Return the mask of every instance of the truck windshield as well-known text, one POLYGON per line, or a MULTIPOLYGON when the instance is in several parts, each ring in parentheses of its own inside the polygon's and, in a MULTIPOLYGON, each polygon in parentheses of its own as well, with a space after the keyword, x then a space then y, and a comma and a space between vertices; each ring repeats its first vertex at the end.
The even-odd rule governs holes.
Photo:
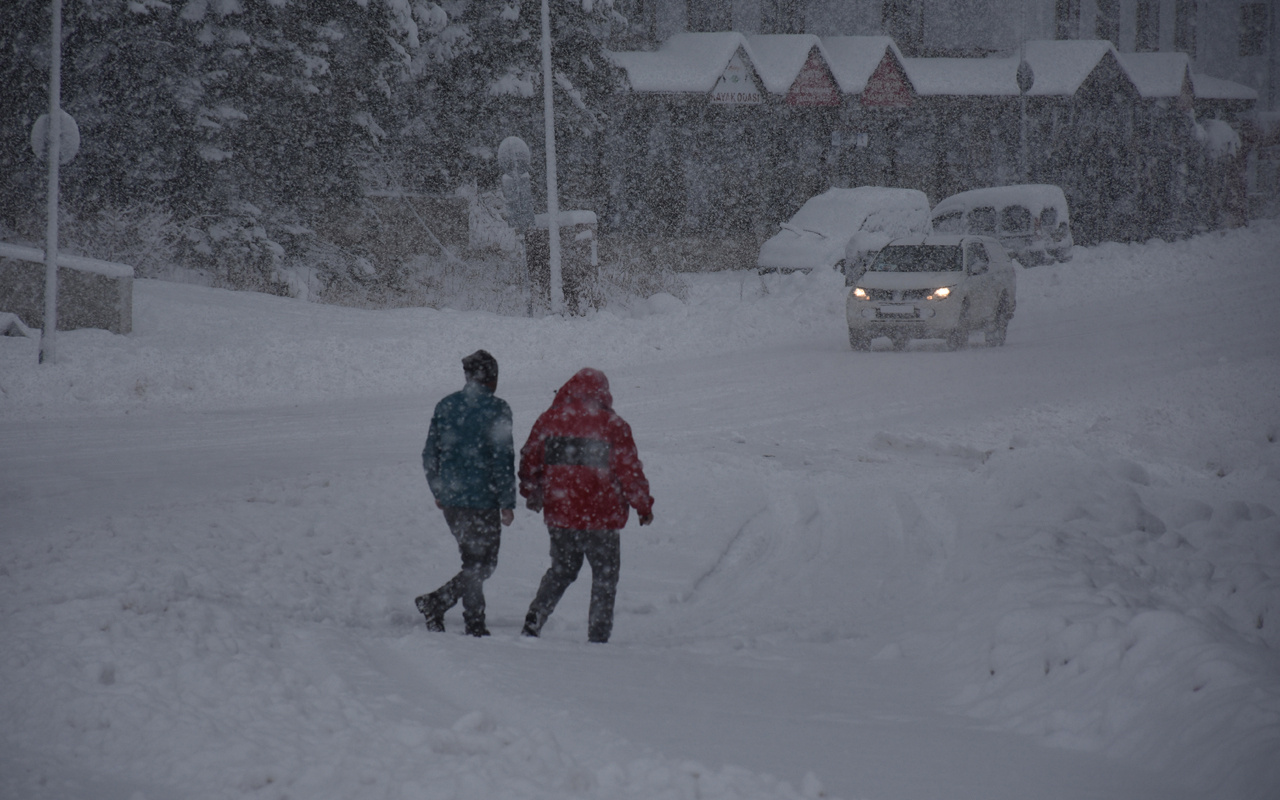
POLYGON ((963 261, 960 247, 952 245, 914 245, 912 246, 896 246, 883 248, 869 269, 874 272, 928 272, 963 271, 963 261))

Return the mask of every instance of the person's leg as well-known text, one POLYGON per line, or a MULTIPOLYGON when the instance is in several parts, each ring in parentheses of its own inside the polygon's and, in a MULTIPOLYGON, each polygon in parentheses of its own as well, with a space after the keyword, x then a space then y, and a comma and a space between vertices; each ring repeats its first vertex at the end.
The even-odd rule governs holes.
POLYGON ((471 509, 447 507, 443 511, 451 532, 457 542, 462 563, 461 570, 450 580, 433 592, 418 597, 416 601, 418 609, 425 616, 428 630, 443 631, 443 615, 461 599, 468 633, 483 635, 485 603, 483 593, 483 582, 489 578, 496 568, 500 542, 500 511, 496 509, 471 509))
POLYGON ((620 569, 620 534, 615 530, 586 532, 585 556, 592 568, 592 585, 588 623, 588 639, 592 642, 604 643, 608 641, 611 634, 616 593, 620 569))
POLYGON ((580 536, 581 532, 549 527, 551 565, 542 578, 538 591, 529 609, 522 633, 528 636, 538 636, 544 623, 554 610, 567 588, 577 577, 584 559, 580 536))
POLYGON ((484 624, 486 604, 482 585, 493 573, 497 566, 501 535, 500 513, 499 509, 456 509, 459 548, 462 561, 462 569, 453 580, 456 594, 462 602, 466 632, 471 635, 480 636, 489 634, 484 624))

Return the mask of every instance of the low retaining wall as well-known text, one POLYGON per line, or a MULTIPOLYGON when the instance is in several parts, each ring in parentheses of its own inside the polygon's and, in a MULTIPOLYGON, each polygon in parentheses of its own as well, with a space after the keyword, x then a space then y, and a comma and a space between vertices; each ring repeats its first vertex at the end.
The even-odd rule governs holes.
MULTIPOLYGON (((118 334, 129 334, 132 329, 132 296, 134 269, 126 265, 69 255, 58 254, 58 283, 57 330, 99 328, 118 334)), ((13 313, 29 327, 43 329, 46 270, 43 252, 38 249, 0 243, 0 311, 13 313)))

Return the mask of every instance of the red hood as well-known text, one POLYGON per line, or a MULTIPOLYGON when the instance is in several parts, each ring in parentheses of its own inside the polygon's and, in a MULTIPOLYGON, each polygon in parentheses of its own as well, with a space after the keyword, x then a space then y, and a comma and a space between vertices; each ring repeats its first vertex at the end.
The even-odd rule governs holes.
POLYGON ((577 373, 559 389, 552 404, 553 408, 573 405, 592 406, 611 410, 612 400, 608 380, 604 373, 594 368, 584 368, 577 373))

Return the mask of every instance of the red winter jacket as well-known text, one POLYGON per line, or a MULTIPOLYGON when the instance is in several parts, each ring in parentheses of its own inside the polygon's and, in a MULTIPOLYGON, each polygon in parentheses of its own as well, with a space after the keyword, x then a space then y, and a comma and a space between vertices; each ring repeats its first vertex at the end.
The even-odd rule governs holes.
POLYGON ((612 400, 607 379, 599 370, 588 368, 579 371, 559 389, 549 409, 537 419, 520 454, 519 490, 535 511, 541 506, 547 526, 577 530, 616 530, 625 527, 631 506, 643 516, 651 513, 653 502, 629 425, 612 410, 612 400))

